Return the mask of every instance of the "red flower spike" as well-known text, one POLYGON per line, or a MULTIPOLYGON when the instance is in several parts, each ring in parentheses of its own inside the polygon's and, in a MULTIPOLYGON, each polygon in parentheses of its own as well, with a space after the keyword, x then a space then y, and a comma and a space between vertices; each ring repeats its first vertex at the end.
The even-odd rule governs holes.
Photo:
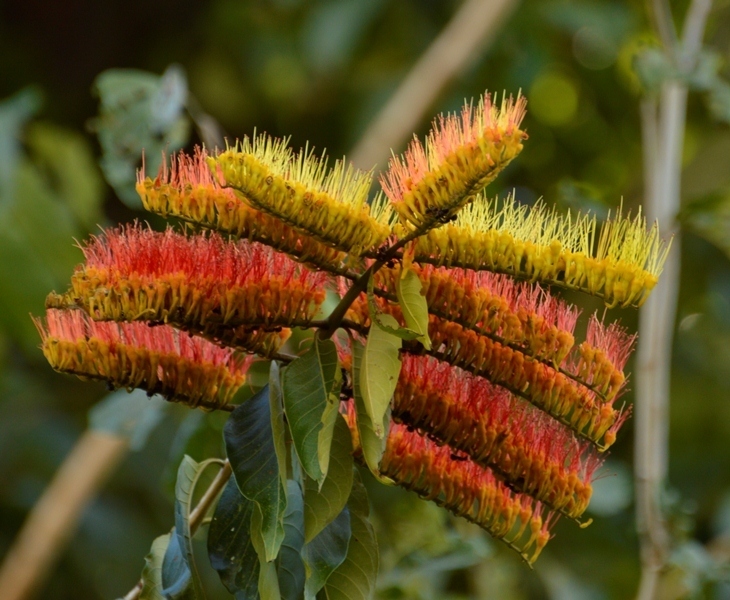
POLYGON ((527 136, 519 127, 525 113, 526 99, 520 95, 516 100, 504 97, 500 109, 493 104, 491 96, 486 92, 476 108, 471 104, 466 104, 459 115, 442 116, 435 120, 425 146, 415 136, 403 158, 392 157, 388 171, 380 179, 382 187, 405 226, 413 230, 433 220, 434 216, 449 216, 472 200, 473 196, 494 180, 499 173, 522 149, 522 142, 527 136))
POLYGON ((585 342, 578 347, 569 361, 568 369, 590 385, 596 390, 605 395, 607 399, 613 400, 623 388, 626 380, 623 370, 634 348, 637 336, 628 334, 627 330, 616 323, 605 326, 594 313, 589 320, 585 342))
MULTIPOLYGON (((609 402, 603 402, 597 394, 567 374, 546 363, 535 360, 522 352, 467 329, 456 323, 450 322, 431 315, 429 319, 429 335, 433 348, 426 353, 440 360, 479 376, 520 396, 572 429, 576 434, 599 445, 604 435, 615 423, 619 415, 609 402)), ((362 326, 369 326, 369 313, 366 298, 360 297, 351 307, 347 314, 348 319, 362 326)), ((401 318, 399 308, 378 298, 378 308, 401 318)), ((418 347, 406 345, 405 351, 419 354, 423 351, 418 347)), ((602 449, 608 448, 607 440, 603 440, 602 449)))
POLYGON ((261 347, 251 348, 252 340, 262 339, 274 351, 283 340, 281 335, 261 337, 252 329, 278 329, 310 321, 324 299, 324 284, 328 277, 325 273, 310 271, 287 257, 264 246, 247 242, 229 243, 216 234, 186 237, 169 230, 161 234, 137 225, 108 231, 82 248, 87 262, 73 274, 69 296, 96 320, 140 320, 168 323, 245 349, 262 351, 261 347))
POLYGON ((616 421, 619 413, 608 403, 601 403, 595 394, 544 363, 532 360, 521 353, 463 328, 456 324, 446 322, 432 316, 429 323, 429 334, 434 350, 429 353, 441 360, 480 376, 515 393, 570 427, 574 432, 598 444, 606 432, 616 421))
POLYGON ((394 395, 393 418, 425 433, 430 437, 464 452, 480 465, 491 468, 513 487, 540 500, 551 508, 573 518, 579 518, 587 507, 592 493, 591 481, 602 460, 587 442, 580 442, 562 425, 505 390, 431 357, 404 356, 400 378, 394 395))
MULTIPOLYGON (((492 273, 414 265, 414 269, 421 279, 423 291, 430 311, 442 318, 456 323, 508 345, 513 345, 533 357, 560 365, 573 347, 575 340, 573 334, 580 310, 554 297, 538 286, 518 283, 506 276, 492 273)), ((376 276, 376 283, 394 294, 398 272, 394 269, 381 269, 376 276)))
POLYGON ((158 393, 173 401, 182 402, 193 407, 218 408, 228 403, 244 382, 246 373, 252 361, 251 357, 238 358, 231 349, 222 349, 203 339, 191 336, 165 325, 151 327, 143 323, 126 323, 94 322, 83 311, 49 309, 45 319, 34 319, 41 337, 44 355, 55 370, 89 378, 105 380, 114 387, 141 388, 151 394, 158 393))
POLYGON ((172 157, 169 165, 165 158, 156 179, 147 178, 142 170, 137 175, 137 191, 146 209, 163 217, 172 216, 227 234, 265 244, 290 255, 296 260, 328 270, 339 265, 344 258, 344 254, 298 232, 278 219, 253 208, 237 197, 231 189, 222 186, 218 177, 214 176, 207 163, 207 153, 197 147, 193 157, 182 153, 172 157))
POLYGON ((534 562, 547 540, 532 532, 547 532, 554 520, 549 516, 544 518, 542 504, 525 495, 515 493, 497 479, 489 469, 484 469, 472 461, 465 455, 445 445, 439 445, 402 425, 392 424, 387 438, 386 447, 380 466, 381 473, 403 487, 482 527, 494 537, 503 541, 522 555, 530 565, 534 562))

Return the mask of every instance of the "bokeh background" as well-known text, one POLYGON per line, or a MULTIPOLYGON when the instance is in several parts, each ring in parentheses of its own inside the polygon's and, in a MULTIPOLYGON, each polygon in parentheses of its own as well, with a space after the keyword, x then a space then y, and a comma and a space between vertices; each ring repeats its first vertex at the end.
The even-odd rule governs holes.
MULTIPOLYGON (((201 0, 197 2, 121 0, 3 0, 0 4, 0 558, 5 554, 29 511, 88 424, 89 409, 108 393, 104 386, 53 373, 43 359, 29 314, 41 315, 47 291, 62 290, 81 254, 72 242, 117 222, 148 218, 128 191, 142 146, 153 164, 159 150, 191 146, 218 133, 214 124, 231 139, 257 129, 340 156, 354 148, 367 127, 461 4, 451 0, 201 0), (148 72, 117 75, 107 70, 124 68, 148 72)), ((643 1, 634 0, 526 0, 515 2, 495 31, 437 95, 429 110, 418 118, 416 134, 425 135, 432 115, 453 109, 487 89, 528 95, 526 150, 492 186, 494 195, 515 190, 519 200, 531 204, 541 197, 562 209, 589 209, 602 216, 620 203, 635 210, 641 201, 643 182, 639 101, 651 86, 652 68, 639 79, 634 68, 635 56, 656 42, 643 1)), ((703 68, 690 93, 682 175, 682 275, 672 368, 669 488, 664 498, 674 542, 666 598, 730 598, 730 357, 730 94, 722 79, 730 47, 730 2, 716 1, 708 23, 703 68)), ((633 427, 630 420, 608 459, 589 511, 595 522, 585 530, 565 521, 532 572, 512 553, 468 525, 400 490, 370 485, 381 551, 379 598, 620 599, 633 597, 640 572, 634 521, 632 474, 633 427)), ((123 597, 138 578, 152 539, 171 528, 174 473, 184 452, 198 460, 221 454, 222 418, 168 406, 125 459, 87 510, 39 596, 51 600, 123 597)), ((588 314, 603 307, 589 298, 571 297, 588 314)), ((635 310, 615 312, 632 331, 638 324, 635 310)), ((672 7, 681 16, 688 2, 675 2, 672 7)))

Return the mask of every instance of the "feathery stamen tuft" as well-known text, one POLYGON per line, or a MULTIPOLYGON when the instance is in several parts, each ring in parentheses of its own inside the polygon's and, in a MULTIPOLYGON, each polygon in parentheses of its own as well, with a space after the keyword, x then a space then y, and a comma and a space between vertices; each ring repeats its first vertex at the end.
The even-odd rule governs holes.
POLYGON ((228 404, 245 380, 245 375, 251 363, 251 357, 239 358, 229 349, 222 349, 203 339, 191 336, 165 325, 151 327, 144 323, 93 322, 83 311, 49 309, 45 319, 34 319, 42 340, 42 351, 54 370, 76 375, 80 377, 105 380, 113 387, 145 389, 150 395, 158 393, 173 401, 213 409, 228 404))
POLYGON ((562 215, 540 203, 531 208, 518 204, 512 194, 501 203, 481 195, 459 214, 455 222, 433 230, 417 241, 415 261, 438 265, 499 272, 516 277, 574 289, 602 297, 608 306, 640 306, 655 286, 670 246, 660 239, 656 224, 649 228, 640 213, 634 218, 623 216, 621 210, 603 224, 595 251, 596 219, 585 215, 562 215))
POLYGON ((165 158, 156 179, 152 179, 140 171, 137 177, 137 191, 146 209, 163 217, 172 216, 223 233, 265 244, 288 254, 297 260, 327 270, 340 265, 344 258, 343 253, 297 231, 277 218, 253 208, 237 197, 232 189, 222 186, 208 165, 206 152, 197 147, 193 157, 182 153, 171 158, 169 167, 165 158))
POLYGON ((443 115, 436 119, 424 145, 415 136, 403 158, 392 157, 388 171, 381 178, 382 188, 390 199, 404 226, 412 230, 450 217, 471 200, 473 196, 494 180, 501 171, 522 149, 522 142, 527 136, 519 127, 525 113, 526 100, 523 96, 503 98, 499 109, 492 101, 490 94, 485 93, 475 109, 472 103, 465 104, 460 115, 443 115))
MULTIPOLYGON (((66 303, 80 305, 96 320, 165 322, 239 348, 266 354, 276 351, 285 338, 275 330, 309 322, 317 312, 324 299, 325 273, 311 271, 287 257, 265 246, 244 241, 229 244, 216 234, 187 237, 169 229, 163 233, 136 225, 105 232, 82 248, 87 261, 73 275, 66 303), (273 334, 262 336, 258 330, 274 330, 273 334)), ((49 305, 65 302, 52 295, 49 305)))
POLYGON ((355 169, 343 160, 335 162, 334 168, 327 170, 327 157, 318 158, 307 148, 294 155, 284 141, 276 140, 264 134, 251 139, 246 137, 234 147, 208 160, 211 167, 220 173, 226 184, 241 194, 252 206, 281 220, 292 227, 332 247, 356 256, 367 250, 380 245, 390 234, 390 208, 379 194, 369 206, 367 201, 373 175, 355 169))

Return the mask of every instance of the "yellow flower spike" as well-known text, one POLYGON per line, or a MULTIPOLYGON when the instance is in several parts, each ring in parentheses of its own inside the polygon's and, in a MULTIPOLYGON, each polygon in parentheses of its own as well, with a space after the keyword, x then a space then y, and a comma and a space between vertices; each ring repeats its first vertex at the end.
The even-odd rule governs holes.
POLYGON ((169 166, 165 160, 156 179, 145 177, 143 170, 138 173, 136 188, 146 210, 165 217, 172 216, 190 223, 226 234, 262 243, 287 254, 296 260, 329 271, 336 270, 345 258, 343 253, 299 232, 276 218, 253 208, 236 196, 233 190, 222 186, 207 164, 207 154, 199 148, 192 157, 182 153, 172 158, 169 166))
POLYGON ((602 297, 608 306, 641 306, 657 282, 670 246, 661 239, 656 224, 648 228, 640 210, 636 217, 623 216, 621 208, 603 224, 596 244, 596 219, 587 215, 562 215, 540 203, 531 208, 518 204, 512 194, 501 203, 497 199, 489 200, 481 193, 474 201, 457 215, 456 221, 430 231, 417 241, 415 261, 443 266, 499 272, 518 278, 572 289, 602 297))
POLYGON ((372 181, 372 174, 355 169, 343 160, 335 162, 334 167, 328 171, 326 157, 318 158, 307 147, 295 156, 283 141, 274 140, 265 134, 250 139, 246 138, 235 147, 208 159, 211 169, 219 169, 225 183, 239 193, 243 199, 259 210, 279 219, 290 226, 333 248, 358 256, 363 252, 380 245, 390 234, 391 210, 381 193, 368 205, 368 196, 372 181))
POLYGON ((486 92, 475 109, 472 103, 465 104, 460 114, 441 116, 436 119, 424 145, 415 136, 403 158, 393 157, 390 162, 389 171, 381 177, 381 184, 405 228, 411 230, 435 225, 447 219, 470 201, 472 197, 492 181, 522 149, 522 142, 528 136, 519 127, 525 113, 526 99, 520 95, 515 99, 504 96, 499 107, 493 103, 490 95, 486 92))

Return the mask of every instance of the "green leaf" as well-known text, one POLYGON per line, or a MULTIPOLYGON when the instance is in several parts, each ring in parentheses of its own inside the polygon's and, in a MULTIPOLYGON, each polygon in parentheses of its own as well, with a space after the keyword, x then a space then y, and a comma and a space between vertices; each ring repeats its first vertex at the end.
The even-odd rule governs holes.
POLYGON ((310 542, 304 545, 302 552, 307 574, 307 579, 305 585, 305 600, 314 599, 319 591, 323 588, 329 577, 337 567, 341 566, 347 555, 347 550, 351 535, 350 516, 349 510, 346 505, 338 516, 310 542))
POLYGON ((89 412, 89 425, 91 429, 105 432, 128 438, 131 449, 136 451, 142 448, 150 434, 163 417, 167 403, 151 400, 144 391, 138 390, 129 393, 125 390, 119 390, 108 395, 102 400, 91 408, 89 412))
POLYGON ((91 124, 97 134, 102 151, 101 168, 107 180, 122 200, 133 208, 141 208, 141 203, 135 191, 135 172, 141 161, 143 150, 145 155, 147 173, 155 173, 160 166, 162 151, 170 153, 182 147, 188 140, 190 122, 183 112, 187 96, 187 85, 182 69, 173 65, 161 76, 142 71, 121 69, 108 70, 99 75, 94 83, 94 88, 100 99, 99 115, 91 124))
POLYGON ((254 509, 251 521, 251 539, 259 559, 259 563, 258 592, 261 600, 280 600, 280 594, 276 566, 274 560, 266 561, 266 552, 262 530, 263 519, 260 507, 254 504, 254 509))
POLYGON ((369 313, 372 322, 377 324, 385 331, 403 340, 411 341, 419 338, 422 334, 407 328, 401 327, 396 321, 394 325, 392 321, 383 319, 383 312, 379 309, 374 292, 374 278, 370 277, 367 286, 367 297, 369 313))
POLYGON ((271 405, 269 398, 269 386, 267 385, 253 397, 239 405, 231 414, 224 428, 224 437, 227 455, 231 463, 237 484, 243 495, 257 504, 262 514, 262 524, 261 531, 265 547, 265 556, 267 561, 273 560, 277 554, 284 535, 283 516, 286 506, 286 490, 280 478, 280 469, 272 427, 271 405))
POLYGON ((313 344, 307 352, 295 360, 284 369, 282 383, 285 411, 296 451, 303 468, 309 476, 320 483, 324 477, 319 458, 319 434, 323 427, 322 420, 328 406, 330 393, 333 388, 337 373, 338 365, 336 346, 332 340, 320 340, 316 335, 313 344))
POLYGON ((284 520, 285 535, 277 561, 279 587, 282 600, 299 600, 302 596, 306 579, 305 569, 301 554, 304 543, 304 513, 302 493, 301 489, 295 481, 288 480, 288 502, 284 520))
POLYGON ((200 600, 201 596, 199 579, 193 573, 186 550, 175 527, 172 533, 163 561, 161 577, 163 587, 161 593, 166 600, 200 600))
POLYGON ((161 592, 162 588, 162 568, 163 560, 171 538, 170 533, 157 537, 153 542, 150 551, 145 558, 145 565, 143 569, 141 577, 143 584, 143 588, 139 596, 140 600, 166 600, 161 592))
POLYGON ((349 544, 346 559, 331 575, 327 581, 325 588, 326 595, 328 600, 367 600, 373 597, 377 580, 379 560, 377 542, 372 524, 369 521, 369 503, 366 491, 359 476, 355 470, 356 475, 349 504, 352 534, 349 544))
POLYGON ((343 417, 336 412, 336 422, 332 447, 331 467, 320 489, 316 482, 310 478, 306 479, 304 495, 304 519, 305 541, 309 542, 325 528, 342 510, 347 502, 352 485, 353 471, 352 442, 349 428, 343 417))
POLYGON ((634 69, 644 89, 649 92, 657 92, 665 82, 677 76, 676 70, 667 56, 661 49, 654 47, 648 47, 638 53, 634 58, 634 69))
MULTIPOLYGON (((401 365, 399 353, 402 343, 399 338, 386 331, 375 322, 370 330, 363 355, 362 364, 360 370, 360 389, 366 411, 371 420, 375 434, 380 438, 384 438, 385 432, 383 425, 384 417, 393 395, 399 376, 401 365)), ((384 313, 381 317, 389 327, 397 327, 397 321, 390 315, 384 313)))
POLYGON ((179 468, 175 490, 175 527, 163 561, 162 571, 163 595, 174 600, 196 599, 202 597, 202 588, 199 576, 195 565, 189 521, 192 501, 195 487, 205 468, 214 463, 221 463, 216 458, 198 463, 188 456, 184 456, 179 468))
POLYGON ((390 404, 387 408, 382 420, 383 436, 379 437, 366 410, 360 384, 360 372, 365 348, 358 340, 353 340, 352 346, 353 356, 353 391, 356 409, 358 430, 361 448, 367 465, 373 474, 380 480, 379 465, 386 447, 387 434, 390 423, 390 404))
POLYGON ((231 478, 227 484, 218 503, 210 524, 207 543, 209 557, 211 565, 218 573, 223 584, 230 593, 235 595, 238 600, 258 599, 259 559, 251 538, 251 518, 256 504, 244 497, 238 488, 235 479, 231 478))
POLYGON ((322 427, 318 434, 318 459, 323 479, 319 482, 321 486, 328 473, 329 468, 331 448, 335 425, 339 411, 340 400, 339 399, 339 392, 342 382, 342 374, 340 369, 335 370, 335 380, 328 397, 328 401, 321 419, 322 427))
POLYGON ((275 451, 279 468, 280 479, 283 486, 287 486, 287 465, 286 430, 283 407, 283 395, 281 385, 281 375, 278 361, 272 361, 270 366, 269 383, 269 396, 271 416, 271 425, 275 451))
POLYGON ((422 283, 416 272, 408 267, 403 275, 396 277, 396 291, 400 307, 407 325, 409 329, 419 334, 418 338, 426 350, 430 350, 431 344, 428 333, 429 316, 427 303, 422 291, 422 283))

